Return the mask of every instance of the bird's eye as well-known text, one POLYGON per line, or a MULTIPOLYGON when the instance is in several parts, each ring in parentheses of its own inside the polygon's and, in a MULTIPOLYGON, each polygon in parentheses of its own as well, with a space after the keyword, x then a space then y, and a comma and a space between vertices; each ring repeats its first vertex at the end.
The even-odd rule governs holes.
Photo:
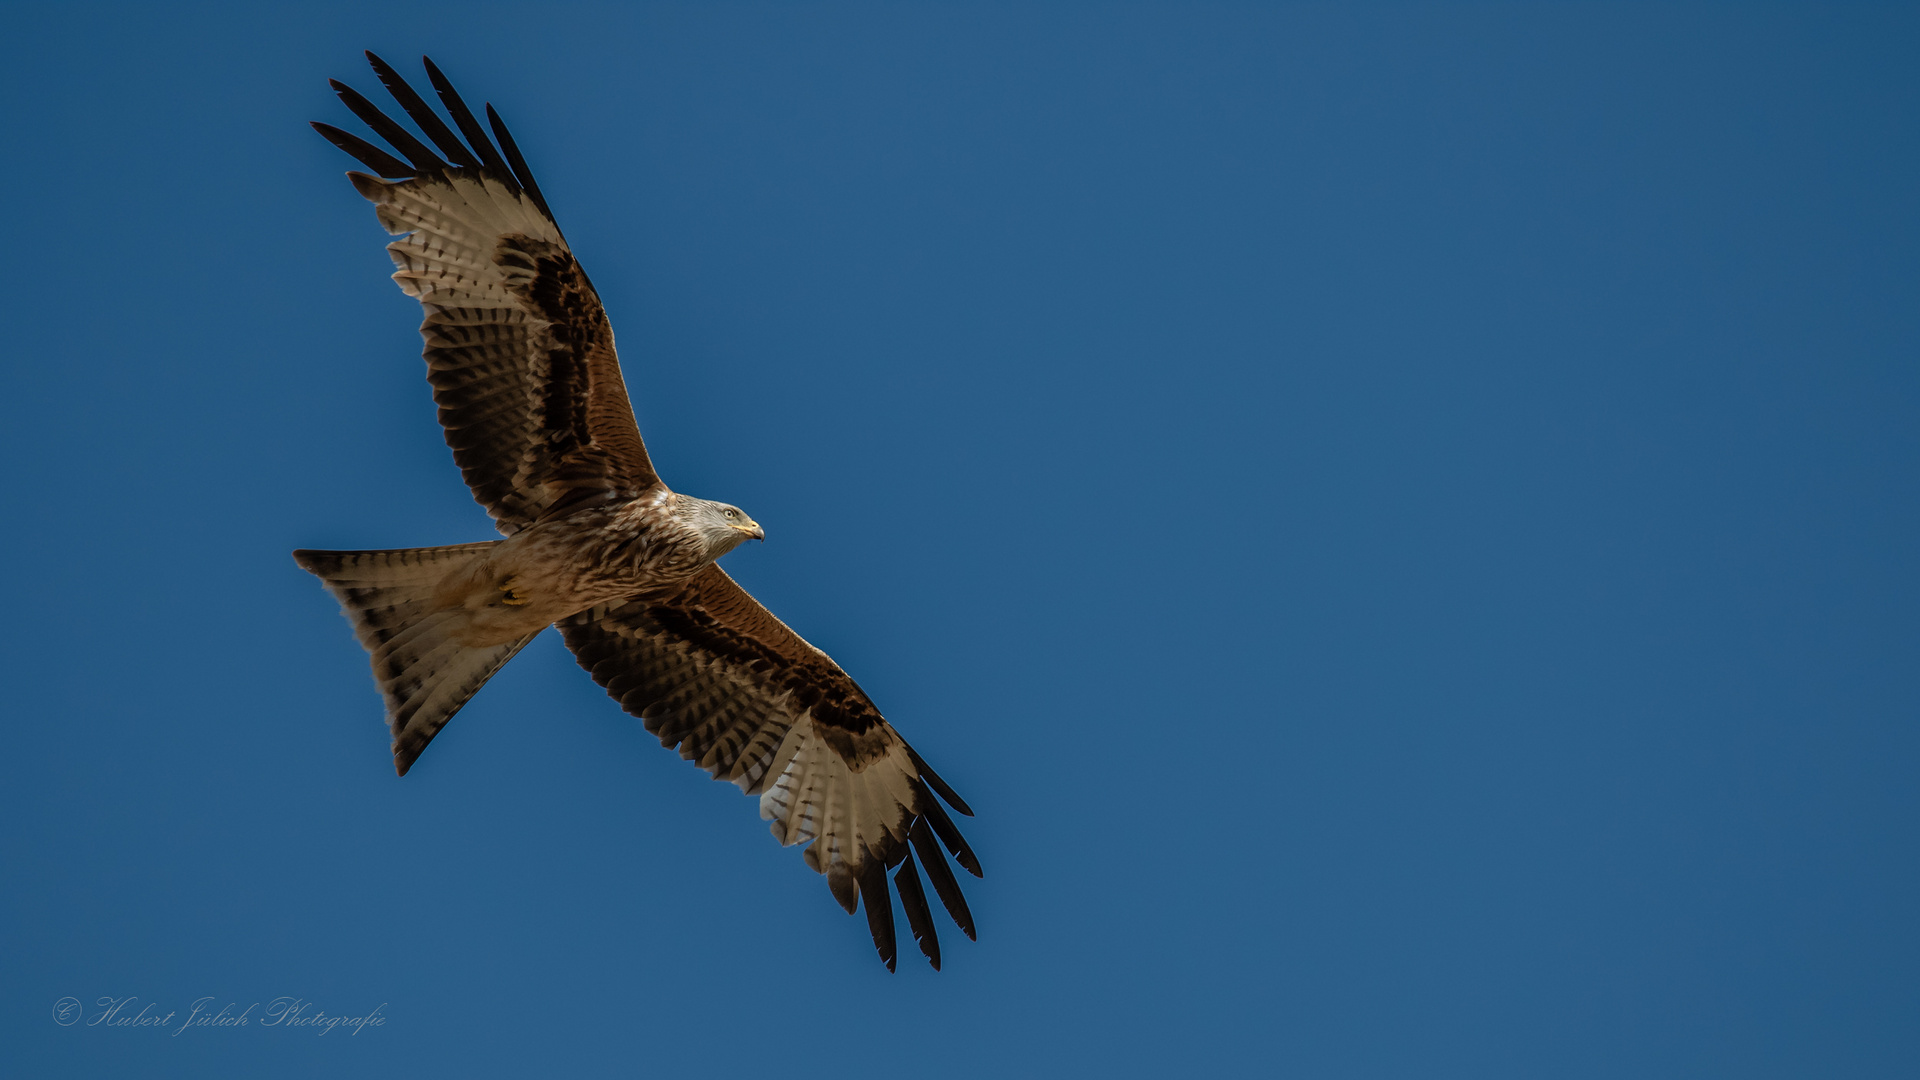
POLYGON ((724 511, 725 516, 730 519, 734 518, 738 516, 736 511, 732 509, 728 509, 724 511))

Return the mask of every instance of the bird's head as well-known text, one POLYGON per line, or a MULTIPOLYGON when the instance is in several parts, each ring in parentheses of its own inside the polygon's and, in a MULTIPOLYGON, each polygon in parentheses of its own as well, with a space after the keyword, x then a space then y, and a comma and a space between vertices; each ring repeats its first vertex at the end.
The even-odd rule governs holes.
POLYGON ((764 530, 743 511, 733 505, 707 500, 689 500, 693 504, 687 520, 704 537, 712 558, 717 559, 748 539, 765 540, 764 530))

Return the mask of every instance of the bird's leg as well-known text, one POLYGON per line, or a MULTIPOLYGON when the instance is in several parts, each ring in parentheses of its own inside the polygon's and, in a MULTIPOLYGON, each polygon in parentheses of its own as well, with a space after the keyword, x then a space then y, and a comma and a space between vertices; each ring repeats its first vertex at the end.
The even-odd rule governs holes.
POLYGON ((518 576, 508 578, 499 585, 498 590, 504 594, 502 602, 511 606, 524 606, 530 602, 530 597, 520 591, 518 587, 518 576))

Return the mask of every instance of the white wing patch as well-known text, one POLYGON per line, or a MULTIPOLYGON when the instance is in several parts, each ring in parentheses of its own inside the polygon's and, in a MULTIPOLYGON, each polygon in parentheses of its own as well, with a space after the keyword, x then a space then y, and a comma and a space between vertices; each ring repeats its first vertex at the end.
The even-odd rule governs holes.
POLYGON ((809 715, 790 727, 767 772, 775 778, 760 796, 760 817, 771 822, 771 833, 782 845, 808 844, 803 857, 812 869, 832 877, 836 868, 850 869, 905 843, 916 800, 910 781, 919 777, 902 741, 892 736, 887 756, 855 773, 820 736, 809 715))
POLYGON ((398 269, 392 276, 407 294, 435 307, 523 309, 507 285, 507 270, 495 262, 494 255, 502 236, 523 235, 566 247, 558 229, 524 194, 483 176, 421 177, 392 184, 359 173, 349 174, 360 193, 376 204, 377 219, 389 233, 404 236, 387 246, 398 269))

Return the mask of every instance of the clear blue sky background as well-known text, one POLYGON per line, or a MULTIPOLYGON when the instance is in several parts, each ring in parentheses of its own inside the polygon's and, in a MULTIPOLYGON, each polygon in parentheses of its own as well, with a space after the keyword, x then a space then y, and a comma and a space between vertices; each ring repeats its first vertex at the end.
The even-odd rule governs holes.
POLYGON ((1718 6, 330 5, 173 9, 13 5, 0 75, 7 125, 4 385, 7 751, 0 763, 0 1066, 17 1076, 891 1076, 1770 1077, 1911 1075, 1920 1065, 1916 684, 1920 452, 1920 25, 1911 8, 1718 6), (400 781, 362 652, 291 548, 435 545, 489 537, 442 444, 418 356, 417 309, 390 284, 381 230, 308 120, 351 123, 324 79, 375 89, 364 47, 415 71, 422 51, 507 117, 611 311, 642 428, 675 488, 745 505, 770 533, 725 564, 775 611, 838 658, 975 807, 977 946, 947 930, 947 970, 886 972, 820 880, 769 838, 750 801, 665 752, 545 636, 492 683, 400 781), (188 1005, 297 996, 332 1014, 381 1008, 389 1023, 354 1037, 268 1029, 172 1033, 55 1025, 61 996, 188 1005))

